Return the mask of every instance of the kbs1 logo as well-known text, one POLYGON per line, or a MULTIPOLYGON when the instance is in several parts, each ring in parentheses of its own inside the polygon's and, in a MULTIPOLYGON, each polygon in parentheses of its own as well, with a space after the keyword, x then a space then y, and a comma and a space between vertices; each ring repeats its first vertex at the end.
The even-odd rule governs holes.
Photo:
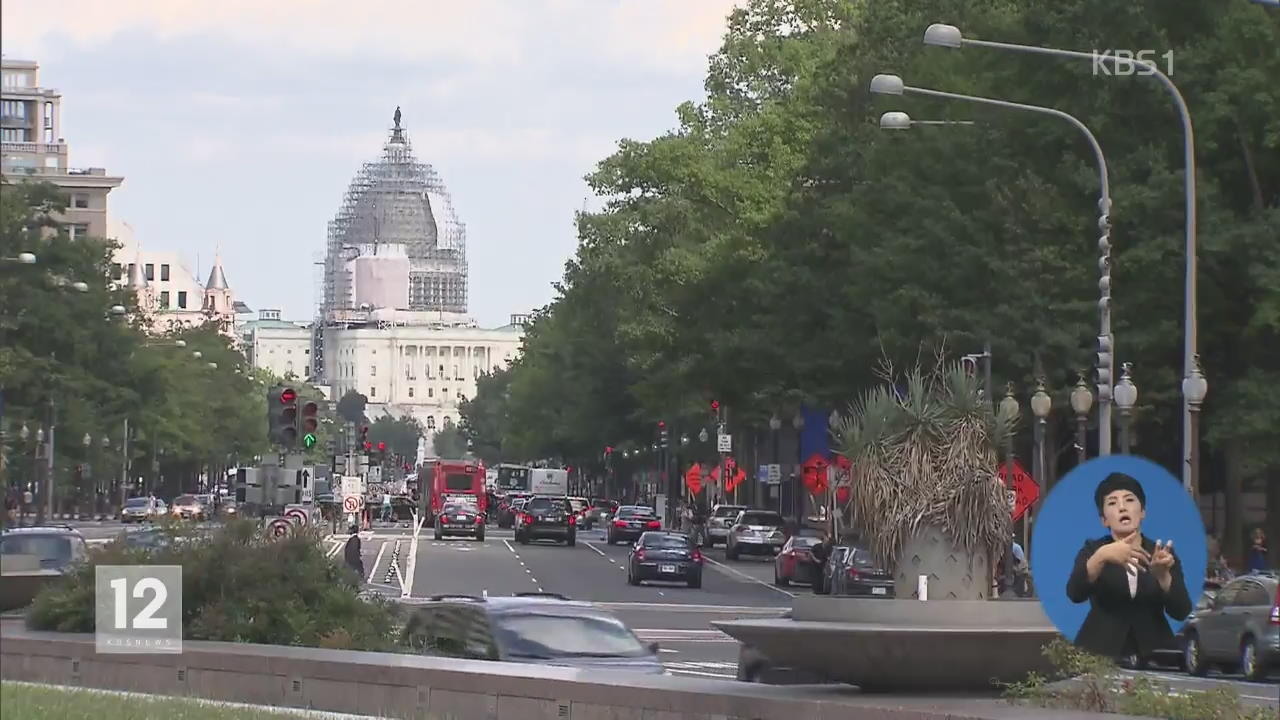
POLYGON ((1153 75, 1160 71, 1162 66, 1160 60, 1163 60, 1164 74, 1171 77, 1174 73, 1174 54, 1172 49, 1160 55, 1154 50, 1147 49, 1136 51, 1119 49, 1093 50, 1092 61, 1094 76, 1114 76, 1153 75))

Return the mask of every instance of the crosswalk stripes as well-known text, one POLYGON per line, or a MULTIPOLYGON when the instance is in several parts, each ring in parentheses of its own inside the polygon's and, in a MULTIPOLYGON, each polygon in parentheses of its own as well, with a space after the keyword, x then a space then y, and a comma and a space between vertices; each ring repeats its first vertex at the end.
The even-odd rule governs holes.
POLYGON ((737 663, 711 661, 680 661, 678 662, 663 662, 664 667, 670 674, 724 680, 737 680, 737 663))

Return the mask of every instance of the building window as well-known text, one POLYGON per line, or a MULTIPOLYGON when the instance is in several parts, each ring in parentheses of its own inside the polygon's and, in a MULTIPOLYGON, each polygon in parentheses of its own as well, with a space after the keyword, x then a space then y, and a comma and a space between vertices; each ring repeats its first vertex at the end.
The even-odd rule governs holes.
POLYGON ((164 310, 170 309, 169 308, 170 293, 167 291, 162 291, 160 294, 160 308, 164 310))
POLYGON ((25 135, 27 130, 7 128, 0 132, 0 140, 7 142, 25 142, 26 140, 25 135))
POLYGON ((414 388, 410 387, 409 389, 408 387, 408 397, 413 398, 415 393, 414 388))
POLYGON ((113 271, 113 279, 117 281, 121 280, 123 276, 123 266, 119 263, 115 263, 113 271))
POLYGON ((376 386, 372 387, 371 387, 369 395, 370 398, 376 397, 376 386))
POLYGON ((177 296, 177 307, 180 309, 187 309, 187 291, 178 291, 177 296))
POLYGON ((160 277, 161 281, 166 281, 166 282, 170 280, 170 264, 161 264, 161 275, 160 277))
POLYGON ((86 224, 76 223, 67 225, 70 238, 74 240, 78 238, 88 237, 88 225, 86 224))
POLYGON ((432 430, 436 429, 436 421, 435 416, 428 416, 427 418, 426 425, 427 429, 432 430))
POLYGON ((376 365, 370 367, 370 373, 371 377, 376 377, 376 365))
POLYGON ((428 388, 428 398, 434 398, 434 389, 432 388, 428 388))
POLYGON ((460 380, 462 379, 459 373, 459 369, 458 365, 453 365, 453 376, 455 380, 460 380))
POLYGON ((154 281, 155 269, 154 264, 150 263, 144 264, 144 276, 147 281, 154 281))
POLYGON ((76 209, 89 209, 89 195, 86 193, 74 193, 72 196, 72 207, 76 209))

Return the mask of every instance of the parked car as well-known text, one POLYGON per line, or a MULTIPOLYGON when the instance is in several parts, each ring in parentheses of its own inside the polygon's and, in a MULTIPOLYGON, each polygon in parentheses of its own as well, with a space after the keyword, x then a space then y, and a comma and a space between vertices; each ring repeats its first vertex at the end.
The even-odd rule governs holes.
POLYGON ((522 545, 538 539, 550 539, 562 541, 568 546, 574 546, 576 542, 576 517, 571 511, 566 497, 535 496, 527 501, 517 519, 515 530, 515 539, 522 545))
POLYGON ((656 643, 646 645, 617 617, 590 604, 547 593, 523 593, 513 597, 435 596, 412 612, 403 632, 405 644, 419 653, 477 660, 487 660, 572 667, 589 670, 621 670, 651 674, 665 674, 656 643))
POLYGON ((606 539, 608 544, 612 545, 619 542, 638 540, 641 535, 646 532, 661 529, 661 522, 657 517, 654 509, 646 506, 620 506, 612 517, 606 531, 606 539))
POLYGON ((1260 681, 1280 664, 1280 572, 1270 571, 1240 576, 1229 582, 1217 593, 1209 607, 1196 613, 1186 624, 1183 647, 1185 668, 1191 674, 1203 676, 1214 665, 1239 671, 1249 681, 1260 681))
POLYGON ((895 585, 892 573, 888 570, 877 566, 871 554, 866 548, 855 545, 843 545, 832 548, 832 556, 827 565, 826 588, 832 595, 852 596, 895 597, 895 585))
POLYGON ((789 538, 774 561, 774 581, 776 585, 785 587, 792 583, 811 584, 818 579, 818 568, 810 549, 821 541, 821 535, 817 530, 803 528, 789 538))
POLYGON ((1196 603, 1191 614, 1175 634, 1173 647, 1155 650, 1150 658, 1141 658, 1136 655, 1132 655, 1122 661, 1122 666, 1132 669, 1146 669, 1152 663, 1162 666, 1185 670, 1184 661, 1184 649, 1188 626, 1192 618, 1211 607, 1214 598, 1220 587, 1218 583, 1206 579, 1203 591, 1196 603))
POLYGON ((784 520, 779 513, 771 511, 746 510, 739 513, 729 532, 726 547, 726 557, 731 560, 736 560, 743 554, 775 556, 780 552, 786 540, 783 533, 784 520))
POLYGON ((717 504, 712 507, 706 525, 706 532, 705 547, 712 547, 718 543, 727 544, 729 531, 742 511, 751 509, 743 505, 717 504))
POLYGON ((630 551, 628 557, 628 584, 639 585, 648 580, 685 582, 690 588, 700 588, 702 584, 703 558, 700 550, 691 543, 688 535, 674 532, 650 531, 642 534, 630 551))
POLYGON ((450 501, 445 504, 440 512, 436 515, 434 525, 434 538, 441 541, 445 536, 456 535, 470 536, 481 542, 485 539, 486 522, 485 517, 474 503, 459 501, 450 501))

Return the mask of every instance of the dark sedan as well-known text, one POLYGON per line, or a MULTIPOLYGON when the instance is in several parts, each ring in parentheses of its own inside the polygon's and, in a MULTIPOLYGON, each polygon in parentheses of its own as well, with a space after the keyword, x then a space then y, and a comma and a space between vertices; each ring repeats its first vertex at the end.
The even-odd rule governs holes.
POLYGON ((468 503, 453 502, 445 504, 442 510, 435 518, 435 540, 441 540, 446 536, 471 536, 482 542, 484 541, 486 524, 485 517, 474 504, 468 503))
POLYGON ((541 539, 562 540, 568 546, 574 546, 576 542, 576 517, 571 511, 566 498, 556 497, 535 496, 526 502, 523 510, 517 518, 515 529, 515 538, 519 544, 527 544, 531 541, 541 539))
POLYGON ((634 541, 647 531, 661 530, 661 522, 652 508, 641 506, 621 506, 612 518, 606 530, 606 542, 611 545, 623 541, 634 541))
POLYGON ((865 548, 854 546, 836 546, 833 550, 831 559, 828 564, 827 581, 823 589, 835 595, 883 597, 891 598, 895 596, 895 585, 892 573, 877 566, 869 551, 865 548))
POLYGON ((702 584, 703 558, 700 550, 692 545, 687 535, 673 532, 650 531, 643 533, 629 553, 628 564, 628 583, 636 586, 648 580, 684 582, 691 588, 700 588, 702 584))

